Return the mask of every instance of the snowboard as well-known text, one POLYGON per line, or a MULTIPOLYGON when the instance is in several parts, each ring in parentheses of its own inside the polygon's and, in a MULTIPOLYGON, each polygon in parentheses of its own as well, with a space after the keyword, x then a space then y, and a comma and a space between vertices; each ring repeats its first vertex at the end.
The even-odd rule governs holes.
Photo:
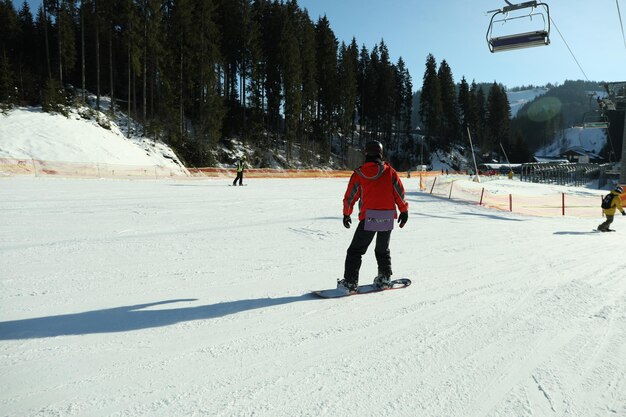
POLYGON ((616 232, 616 230, 612 229, 607 229, 607 230, 603 232, 603 231, 597 229, 593 229, 594 232, 604 233, 605 232, 616 232))
POLYGON ((356 293, 347 293, 343 290, 337 289, 336 288, 323 290, 313 291, 314 294, 322 298, 338 298, 356 295, 360 295, 365 294, 405 288, 411 285, 411 280, 407 278, 402 278, 391 281, 391 287, 387 288, 379 288, 373 284, 362 285, 358 287, 356 293))

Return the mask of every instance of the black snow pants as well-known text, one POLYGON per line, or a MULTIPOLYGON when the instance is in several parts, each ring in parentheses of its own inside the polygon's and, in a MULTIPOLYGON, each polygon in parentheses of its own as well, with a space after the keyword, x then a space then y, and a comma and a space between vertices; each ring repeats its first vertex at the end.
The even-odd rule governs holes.
POLYGON ((358 283, 359 276, 359 272, 362 262, 362 257, 366 252, 376 234, 376 239, 375 254, 378 266, 378 273, 385 273, 391 275, 391 259, 389 247, 391 231, 382 232, 368 231, 364 230, 365 221, 360 221, 353 237, 351 244, 348 249, 345 261, 344 279, 349 282, 358 283))
POLYGON ((608 230, 614 219, 614 216, 612 215, 606 215, 606 221, 601 224, 598 226, 598 230, 604 231, 608 230))
POLYGON ((242 185, 243 173, 243 171, 238 171, 235 180, 233 181, 233 185, 236 185, 237 181, 239 181, 239 185, 242 185))

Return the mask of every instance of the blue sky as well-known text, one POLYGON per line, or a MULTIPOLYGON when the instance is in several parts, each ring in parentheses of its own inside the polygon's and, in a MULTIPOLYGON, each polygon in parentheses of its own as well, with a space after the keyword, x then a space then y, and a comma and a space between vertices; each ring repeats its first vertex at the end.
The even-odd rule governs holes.
MULTIPOLYGON (((369 50, 383 38, 395 63, 401 55, 407 64, 416 90, 421 88, 427 54, 432 53, 439 64, 444 58, 451 67, 456 83, 464 76, 470 82, 498 82, 510 87, 533 84, 560 83, 568 79, 588 79, 592 81, 626 81, 626 47, 622 35, 617 5, 619 4, 623 22, 626 27, 626 0, 547 0, 552 18, 564 38, 563 40, 553 24, 551 31, 551 45, 493 54, 489 52, 485 37, 490 18, 486 12, 506 6, 504 0, 297 0, 300 7, 307 9, 313 21, 326 14, 338 40, 349 43, 354 36, 360 46, 364 44, 369 50), (569 45, 582 70, 566 46, 569 45)), ((533 29, 540 23, 536 20, 528 23, 528 30, 533 29)), ((513 23, 500 28, 517 28, 513 23)), ((526 24, 526 20, 519 19, 517 25, 526 24)), ((33 5, 41 4, 36 0, 28 0, 33 5)), ((23 0, 13 0, 18 7, 23 0)))
MULTIPOLYGON (((551 44, 546 46, 492 54, 488 49, 485 37, 491 16, 485 12, 507 6, 503 0, 297 0, 300 7, 307 9, 311 18, 316 22, 320 15, 326 14, 338 39, 349 43, 354 35, 360 45, 365 44, 369 49, 384 38, 394 62, 401 55, 409 68, 415 89, 421 88, 427 54, 432 53, 439 64, 444 58, 451 67, 456 83, 464 76, 470 82, 499 82, 509 87, 533 84, 560 83, 568 79, 585 79, 585 76, 568 50, 567 43, 589 79, 593 81, 626 81, 626 48, 622 35, 616 0, 546 0, 552 18, 563 36, 565 43, 553 25, 550 32, 551 44)), ((623 22, 626 27, 626 0, 618 0, 623 22)), ((528 24, 536 25, 540 22, 536 20, 528 24)))

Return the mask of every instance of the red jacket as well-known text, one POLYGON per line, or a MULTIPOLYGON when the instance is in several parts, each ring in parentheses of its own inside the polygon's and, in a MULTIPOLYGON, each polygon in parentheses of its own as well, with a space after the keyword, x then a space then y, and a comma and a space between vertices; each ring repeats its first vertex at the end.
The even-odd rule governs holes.
POLYGON ((343 201, 343 214, 348 216, 352 214, 354 204, 360 199, 359 208, 359 220, 364 220, 366 209, 389 210, 396 210, 396 205, 401 212, 407 212, 409 207, 408 203, 405 199, 405 191, 401 180, 397 173, 388 163, 366 162, 361 167, 354 171, 350 179, 343 201))

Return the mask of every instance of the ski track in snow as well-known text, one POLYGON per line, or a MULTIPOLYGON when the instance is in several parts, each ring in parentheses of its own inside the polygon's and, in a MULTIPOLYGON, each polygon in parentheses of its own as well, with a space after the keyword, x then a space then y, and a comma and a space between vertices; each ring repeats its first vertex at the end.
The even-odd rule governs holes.
MULTIPOLYGON (((585 234, 601 220, 527 217, 452 202, 416 192, 418 179, 404 180, 411 206, 407 227, 393 231, 391 247, 395 277, 410 277, 414 283, 408 289, 333 300, 316 299, 308 291, 332 287, 342 272, 345 252, 354 232, 341 226, 341 200, 347 179, 251 180, 245 189, 225 187, 230 179, 192 182, 81 180, 9 178, 1 180, 0 279, 0 416, 485 416, 626 416, 626 282, 620 252, 620 234, 585 234)), ((361 283, 371 280, 376 270, 372 247, 363 259, 361 283)))

